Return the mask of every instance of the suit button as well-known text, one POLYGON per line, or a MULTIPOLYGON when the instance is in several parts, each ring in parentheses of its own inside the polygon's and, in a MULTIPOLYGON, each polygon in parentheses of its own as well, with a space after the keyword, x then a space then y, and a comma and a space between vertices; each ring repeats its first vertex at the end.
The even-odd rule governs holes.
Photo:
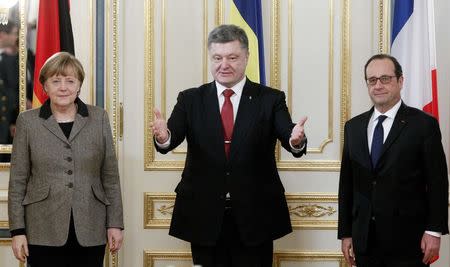
POLYGON ((68 157, 65 159, 69 162, 73 161, 72 160, 72 158, 70 157, 68 157))
POLYGON ((371 219, 373 221, 375 221, 376 218, 374 217, 376 216, 372 216, 371 219))
POLYGON ((67 185, 68 188, 73 188, 73 183, 71 182, 70 181, 67 185))
POLYGON ((376 181, 372 181, 372 185, 375 186, 376 185, 376 181))
POLYGON ((69 175, 72 175, 73 173, 73 171, 71 170, 69 170, 65 172, 69 175))
POLYGON ((226 175, 229 176, 230 174, 230 172, 226 172, 226 175))

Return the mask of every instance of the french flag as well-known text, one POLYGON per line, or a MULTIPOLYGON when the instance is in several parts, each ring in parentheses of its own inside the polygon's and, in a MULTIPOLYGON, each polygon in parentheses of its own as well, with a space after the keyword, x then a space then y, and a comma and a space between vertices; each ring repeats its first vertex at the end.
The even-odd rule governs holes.
POLYGON ((397 58, 403 68, 404 82, 402 92, 402 99, 406 104, 423 110, 431 114, 439 120, 438 109, 437 81, 436 60, 435 35, 434 6, 434 0, 397 0, 394 7, 392 33, 391 55, 397 58))

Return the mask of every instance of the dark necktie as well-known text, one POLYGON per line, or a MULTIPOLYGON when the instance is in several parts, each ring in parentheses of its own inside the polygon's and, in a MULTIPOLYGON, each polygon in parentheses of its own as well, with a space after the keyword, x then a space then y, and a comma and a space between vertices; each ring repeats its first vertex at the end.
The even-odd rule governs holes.
POLYGON ((224 99, 224 103, 221 110, 221 116, 223 128, 224 140, 224 146, 227 159, 229 158, 231 142, 234 124, 233 111, 233 106, 231 101, 230 98, 234 93, 234 91, 230 89, 226 89, 223 91, 224 99))
POLYGON ((384 133, 383 124, 382 126, 383 121, 388 117, 384 115, 380 115, 378 118, 378 122, 374 130, 371 148, 371 153, 372 167, 375 168, 380 157, 383 145, 384 133))

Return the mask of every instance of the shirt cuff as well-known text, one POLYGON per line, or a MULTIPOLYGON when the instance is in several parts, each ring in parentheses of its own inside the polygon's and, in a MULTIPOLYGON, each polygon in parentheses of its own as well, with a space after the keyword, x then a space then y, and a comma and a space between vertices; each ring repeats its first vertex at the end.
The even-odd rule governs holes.
POLYGON ((12 230, 10 231, 11 237, 13 237, 19 235, 26 235, 26 231, 25 228, 20 228, 18 229, 12 230))
POLYGON ((426 234, 436 237, 439 237, 440 238, 442 234, 443 233, 431 231, 425 231, 426 234))
POLYGON ((162 144, 158 142, 156 138, 154 138, 156 144, 159 148, 164 149, 168 148, 170 145, 171 137, 171 133, 169 129, 167 129, 168 133, 168 140, 164 143, 162 143, 162 144))
POLYGON ((305 147, 306 142, 304 141, 306 141, 306 137, 305 136, 302 142, 303 143, 301 147, 297 146, 293 146, 291 142, 291 139, 289 139, 289 144, 291 148, 291 152, 294 153, 298 153, 302 151, 305 147))

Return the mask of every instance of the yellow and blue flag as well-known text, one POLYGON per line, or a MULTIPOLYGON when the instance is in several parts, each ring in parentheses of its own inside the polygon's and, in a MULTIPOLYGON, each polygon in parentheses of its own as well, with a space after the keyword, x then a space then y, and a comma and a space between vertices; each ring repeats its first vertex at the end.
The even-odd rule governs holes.
POLYGON ((230 13, 230 23, 239 26, 245 30, 249 40, 249 53, 250 51, 249 59, 246 71, 246 74, 250 80, 264 84, 266 83, 265 77, 264 56, 263 31, 261 5, 261 0, 233 0, 230 13))

